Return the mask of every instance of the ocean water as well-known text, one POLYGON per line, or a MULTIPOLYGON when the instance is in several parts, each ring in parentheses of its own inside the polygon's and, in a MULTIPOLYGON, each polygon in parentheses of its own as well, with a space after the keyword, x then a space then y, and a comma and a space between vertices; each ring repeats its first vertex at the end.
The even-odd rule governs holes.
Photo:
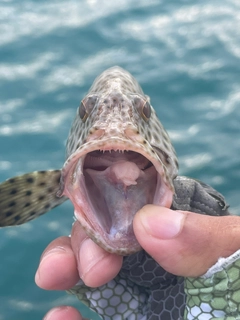
MULTIPOLYGON (((204 181, 223 193, 235 214, 240 214, 239 187, 240 173, 240 2, 236 0, 189 1, 139 0, 102 1, 92 0, 57 0, 50 1, 18 0, 1 0, 0 8, 0 181, 30 171, 61 167, 64 161, 65 144, 69 129, 80 101, 97 75, 110 66, 119 65, 130 71, 138 80, 151 101, 170 136, 179 156, 180 174, 190 176, 204 181)), ((50 241, 61 235, 69 235, 71 228, 73 212, 71 203, 66 203, 44 216, 21 227, 0 229, 0 320, 19 320, 42 319, 45 313, 54 306, 65 304, 75 305, 87 318, 98 319, 73 297, 63 292, 49 292, 39 289, 34 282, 34 276, 41 253, 50 241)))

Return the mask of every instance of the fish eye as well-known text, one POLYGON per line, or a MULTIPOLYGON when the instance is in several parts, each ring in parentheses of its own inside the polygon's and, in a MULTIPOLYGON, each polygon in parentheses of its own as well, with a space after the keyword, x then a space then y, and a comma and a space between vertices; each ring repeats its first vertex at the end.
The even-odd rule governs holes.
POLYGON ((79 115, 82 121, 85 122, 88 116, 88 113, 87 113, 85 105, 83 101, 82 101, 79 107, 79 115))
POLYGON ((146 122, 147 121, 150 119, 151 113, 151 107, 149 102, 147 101, 146 100, 142 108, 142 116, 146 122))
POLYGON ((98 97, 94 95, 95 96, 89 96, 85 98, 81 101, 81 103, 79 107, 79 115, 82 121, 85 122, 91 112, 96 104, 98 97))
POLYGON ((141 116, 146 122, 149 121, 149 120, 151 116, 151 107, 150 103, 146 100, 142 98, 138 97, 135 97, 133 101, 135 107, 141 116))

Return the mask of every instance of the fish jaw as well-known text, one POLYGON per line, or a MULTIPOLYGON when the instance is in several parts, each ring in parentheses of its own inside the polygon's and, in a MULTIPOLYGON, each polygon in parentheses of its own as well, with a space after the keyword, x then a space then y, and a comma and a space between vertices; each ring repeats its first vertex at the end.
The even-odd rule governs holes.
POLYGON ((67 196, 72 202, 74 206, 74 213, 76 218, 91 239, 108 252, 124 255, 128 255, 142 250, 134 234, 133 227, 133 218, 137 211, 147 204, 153 204, 170 208, 174 191, 173 187, 169 182, 164 165, 159 158, 156 152, 152 151, 153 155, 150 154, 148 145, 144 146, 141 142, 136 139, 125 139, 117 137, 107 138, 99 141, 91 140, 84 144, 70 156, 63 167, 61 181, 61 194, 67 196))

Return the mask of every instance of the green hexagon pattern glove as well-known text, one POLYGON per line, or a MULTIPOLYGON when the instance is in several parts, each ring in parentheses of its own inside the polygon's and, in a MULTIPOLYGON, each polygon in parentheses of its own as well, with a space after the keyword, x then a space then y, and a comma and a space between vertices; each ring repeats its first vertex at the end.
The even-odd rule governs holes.
POLYGON ((185 315, 184 319, 193 319, 206 320, 210 319, 227 320, 240 319, 240 250, 230 257, 225 259, 223 258, 219 259, 218 263, 211 268, 205 275, 199 278, 185 278, 186 305, 185 315))

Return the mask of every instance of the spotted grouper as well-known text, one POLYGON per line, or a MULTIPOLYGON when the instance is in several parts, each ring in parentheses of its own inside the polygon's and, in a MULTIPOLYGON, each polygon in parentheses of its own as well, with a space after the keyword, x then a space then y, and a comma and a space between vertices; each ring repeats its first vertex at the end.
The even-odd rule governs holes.
POLYGON ((179 319, 183 316, 185 299, 182 279, 166 272, 141 248, 133 232, 133 218, 136 212, 146 204, 153 204, 179 210, 186 210, 209 215, 229 215, 228 208, 223 196, 209 186, 199 181, 178 175, 178 163, 175 151, 167 134, 150 103, 150 98, 144 94, 138 83, 131 74, 119 67, 113 67, 103 72, 94 82, 86 96, 82 100, 71 128, 66 147, 66 160, 61 170, 37 171, 9 179, 0 185, 0 226, 4 227, 22 224, 36 218, 69 199, 73 204, 75 217, 92 240, 107 251, 125 256, 123 266, 117 277, 104 286, 92 289, 87 287, 82 283, 78 283, 70 292, 75 294, 105 319, 179 319))

